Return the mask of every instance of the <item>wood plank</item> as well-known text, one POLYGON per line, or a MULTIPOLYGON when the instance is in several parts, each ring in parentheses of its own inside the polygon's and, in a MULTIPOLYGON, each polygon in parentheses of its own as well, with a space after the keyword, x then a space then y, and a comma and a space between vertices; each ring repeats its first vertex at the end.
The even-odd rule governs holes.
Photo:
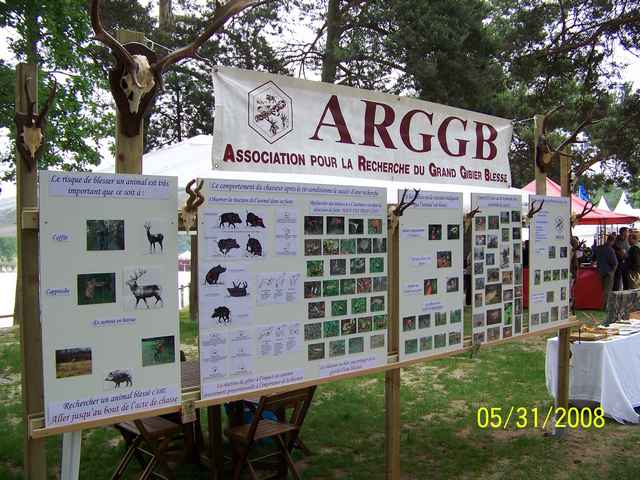
MULTIPOLYGON (((23 213, 25 209, 37 207, 37 167, 29 171, 19 152, 16 150, 17 218, 17 260, 18 268, 16 318, 20 326, 22 396, 25 425, 31 414, 43 411, 42 344, 39 305, 39 290, 38 234, 37 230, 23 228, 23 213)), ((24 435, 24 475, 31 480, 47 479, 45 441, 24 435)), ((37 87, 38 71, 36 65, 18 64, 16 71, 16 112, 28 112, 28 104, 24 88, 28 78, 31 96, 37 102, 37 87)))
MULTIPOLYGON (((543 115, 534 115, 534 153, 533 158, 535 174, 536 190, 536 195, 546 195, 546 174, 539 169, 536 161, 535 160, 539 142, 543 134, 543 127, 545 116, 543 115)), ((546 156, 549 154, 543 154, 546 156)))
MULTIPOLYGON (((189 304, 189 312, 191 321, 197 324, 199 315, 198 293, 199 291, 198 268, 198 236, 197 229, 195 235, 190 235, 190 248, 191 254, 190 275, 189 304)), ((197 222, 195 227, 197 228, 197 222)))
MULTIPOLYGON (((570 372, 570 328, 565 328, 560 330, 559 334, 557 378, 556 407, 568 408, 569 400, 570 372)), ((571 209, 570 157, 566 155, 561 155, 560 160, 561 182, 561 192, 563 197, 569 197, 570 213, 571 209)), ((564 428, 555 427, 555 435, 561 436, 566 432, 564 428)))
MULTIPOLYGON (((400 461, 400 430, 401 426, 400 419, 400 394, 401 382, 400 369, 385 372, 385 480, 399 480, 401 468, 400 461)), ((393 355, 399 354, 399 253, 399 218, 391 212, 389 216, 388 261, 388 348, 388 354, 393 355)))
POLYGON ((42 414, 29 418, 28 424, 30 438, 39 439, 49 436, 69 432, 113 425, 117 423, 155 417, 181 411, 180 406, 171 406, 158 409, 105 418, 79 424, 53 427, 44 427, 44 417, 42 414))
MULTIPOLYGON (((115 165, 117 173, 142 174, 143 138, 143 133, 144 125, 141 125, 140 134, 135 137, 128 137, 121 133, 120 126, 122 122, 120 114, 116 105, 116 160, 115 165)), ((116 31, 116 39, 123 44, 132 42, 145 43, 145 38, 144 33, 125 30, 116 31)))

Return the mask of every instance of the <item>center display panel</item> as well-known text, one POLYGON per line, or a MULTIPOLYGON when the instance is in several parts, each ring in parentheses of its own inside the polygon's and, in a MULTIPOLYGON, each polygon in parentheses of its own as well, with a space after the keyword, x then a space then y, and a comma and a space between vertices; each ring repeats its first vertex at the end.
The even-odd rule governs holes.
POLYGON ((204 180, 205 204, 200 208, 198 246, 200 361, 202 399, 221 398, 241 393, 303 382, 381 366, 387 363, 387 247, 386 190, 381 188, 214 180, 204 180))

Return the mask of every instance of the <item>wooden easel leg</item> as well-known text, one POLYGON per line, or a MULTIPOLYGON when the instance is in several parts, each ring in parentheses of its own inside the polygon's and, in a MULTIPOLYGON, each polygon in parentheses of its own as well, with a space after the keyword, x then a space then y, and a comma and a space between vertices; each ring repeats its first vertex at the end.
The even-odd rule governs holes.
POLYGON ((386 372, 385 377, 385 480, 400 480, 400 369, 396 369, 386 372))
POLYGON ((222 434, 222 422, 221 405, 216 405, 208 407, 209 452, 210 465, 209 480, 219 480, 223 478, 224 460, 222 434))

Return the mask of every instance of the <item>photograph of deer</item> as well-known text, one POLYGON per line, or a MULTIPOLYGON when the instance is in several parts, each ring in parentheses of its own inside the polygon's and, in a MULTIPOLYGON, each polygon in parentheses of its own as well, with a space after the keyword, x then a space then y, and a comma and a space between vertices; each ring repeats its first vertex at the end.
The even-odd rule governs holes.
POLYGON ((159 220, 152 220, 144 222, 144 228, 146 232, 146 237, 148 245, 148 253, 150 254, 163 253, 163 246, 164 234, 160 232, 166 231, 166 222, 159 220))
POLYGON ((162 296, 163 289, 161 283, 162 276, 160 268, 156 267, 137 267, 139 268, 125 269, 123 278, 125 283, 123 296, 126 310, 134 310, 140 308, 155 309, 164 307, 162 296))

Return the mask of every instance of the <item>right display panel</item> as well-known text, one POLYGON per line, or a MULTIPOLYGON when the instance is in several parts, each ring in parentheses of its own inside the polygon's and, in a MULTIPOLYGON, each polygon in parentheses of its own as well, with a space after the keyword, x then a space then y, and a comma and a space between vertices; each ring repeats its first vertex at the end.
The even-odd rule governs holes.
POLYGON ((530 224, 530 232, 529 293, 529 330, 533 331, 547 327, 552 323, 569 320, 569 282, 570 252, 570 205, 569 198, 562 197, 530 196, 529 201, 531 206, 537 208, 541 206, 541 210, 532 217, 530 224))
POLYGON ((521 197, 517 195, 471 194, 471 209, 477 211, 472 219, 471 245, 473 254, 470 260, 472 268, 471 286, 473 307, 472 312, 473 344, 479 344, 511 337, 522 333, 523 299, 522 243, 521 234, 521 197))

